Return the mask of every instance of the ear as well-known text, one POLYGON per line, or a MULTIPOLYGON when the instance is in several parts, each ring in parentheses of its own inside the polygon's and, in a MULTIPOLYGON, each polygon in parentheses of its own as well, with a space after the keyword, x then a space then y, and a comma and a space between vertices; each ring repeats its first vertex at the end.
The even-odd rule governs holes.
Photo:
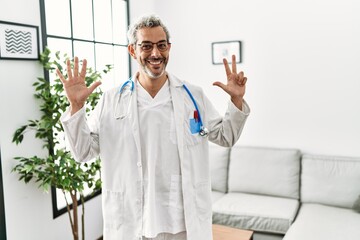
POLYGON ((136 51, 133 44, 129 44, 128 47, 128 51, 131 56, 135 59, 136 59, 136 51))

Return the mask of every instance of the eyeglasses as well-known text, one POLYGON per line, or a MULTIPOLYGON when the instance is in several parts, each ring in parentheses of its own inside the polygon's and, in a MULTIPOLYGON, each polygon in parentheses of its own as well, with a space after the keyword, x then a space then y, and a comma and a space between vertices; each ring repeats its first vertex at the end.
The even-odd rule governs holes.
POLYGON ((153 45, 155 44, 160 52, 164 52, 168 50, 170 43, 165 40, 163 40, 156 43, 155 43, 148 41, 144 41, 141 43, 136 45, 140 46, 140 49, 145 52, 151 52, 153 49, 153 45))

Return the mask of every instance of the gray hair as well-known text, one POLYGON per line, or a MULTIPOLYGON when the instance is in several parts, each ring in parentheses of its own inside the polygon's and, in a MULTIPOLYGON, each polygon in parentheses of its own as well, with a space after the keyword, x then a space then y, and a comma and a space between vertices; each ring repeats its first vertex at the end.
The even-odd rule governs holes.
POLYGON ((129 44, 134 44, 138 41, 137 37, 137 33, 139 29, 148 28, 158 27, 158 26, 162 27, 166 35, 166 39, 169 43, 170 36, 169 32, 167 28, 163 23, 159 17, 155 15, 144 15, 130 25, 127 34, 129 44))

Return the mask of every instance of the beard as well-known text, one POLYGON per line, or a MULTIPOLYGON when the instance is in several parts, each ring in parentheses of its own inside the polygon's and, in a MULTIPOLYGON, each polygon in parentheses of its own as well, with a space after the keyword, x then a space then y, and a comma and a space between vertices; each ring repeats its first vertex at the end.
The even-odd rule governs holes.
POLYGON ((155 79, 161 77, 165 72, 166 67, 168 60, 167 58, 162 57, 158 58, 151 57, 143 59, 142 59, 141 63, 141 67, 146 75, 152 79, 155 79), (151 68, 155 66, 153 65, 160 65, 157 67, 155 67, 155 71, 151 68))

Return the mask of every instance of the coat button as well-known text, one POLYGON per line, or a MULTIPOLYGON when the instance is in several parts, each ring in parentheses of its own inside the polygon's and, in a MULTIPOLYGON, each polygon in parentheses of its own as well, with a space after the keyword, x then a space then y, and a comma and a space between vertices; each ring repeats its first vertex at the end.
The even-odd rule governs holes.
POLYGON ((138 162, 137 165, 139 167, 143 166, 142 165, 141 162, 138 162))

